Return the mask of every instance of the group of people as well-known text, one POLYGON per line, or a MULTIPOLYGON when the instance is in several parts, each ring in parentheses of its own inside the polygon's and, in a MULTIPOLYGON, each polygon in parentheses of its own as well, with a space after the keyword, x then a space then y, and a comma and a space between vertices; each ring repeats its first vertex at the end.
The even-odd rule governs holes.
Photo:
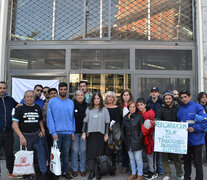
MULTIPOLYGON (((158 87, 151 87, 150 96, 147 101, 143 98, 139 98, 135 101, 129 90, 123 90, 118 100, 114 91, 109 91, 105 94, 105 98, 98 92, 89 93, 87 86, 87 82, 83 81, 79 82, 79 88, 75 92, 73 101, 67 97, 68 87, 67 83, 63 82, 59 83, 58 90, 56 88, 42 87, 42 85, 36 85, 33 90, 28 90, 24 93, 24 97, 19 104, 11 97, 7 93, 7 83, 2 81, 0 84, 0 147, 3 147, 6 158, 6 165, 9 172, 9 177, 14 178, 21 177, 12 174, 14 162, 13 146, 14 140, 13 129, 18 136, 21 144, 29 150, 34 150, 35 154, 34 163, 36 179, 41 180, 46 179, 46 173, 52 179, 60 178, 49 173, 50 149, 54 141, 56 141, 60 150, 62 159, 62 176, 68 179, 78 176, 79 170, 82 177, 86 177, 86 163, 89 171, 88 180, 92 180, 96 176, 97 180, 101 179, 101 170, 96 161, 97 156, 107 152, 111 159, 112 163, 111 171, 108 173, 112 176, 116 175, 116 165, 117 157, 121 151, 122 168, 121 172, 126 173, 131 166, 131 174, 127 180, 135 179, 140 180, 144 178, 148 180, 155 179, 159 174, 163 174, 163 180, 168 180, 172 177, 169 165, 170 159, 175 164, 177 180, 191 180, 192 159, 196 169, 196 180, 203 180, 202 157, 202 145, 205 144, 205 129, 207 129, 207 95, 204 91, 198 94, 198 103, 193 103, 192 96, 188 90, 176 91, 165 91, 161 98, 158 87), (181 155, 166 153, 154 152, 154 133, 156 125, 156 120, 179 122, 188 122, 188 147, 187 154, 183 155, 184 165, 184 173, 182 167, 181 155), (122 144, 113 141, 113 132, 119 128, 122 134, 119 140, 122 144), (69 160, 70 156, 72 173, 69 173, 69 160), (144 167, 143 162, 145 158, 148 166, 144 167), (15 108, 15 113, 12 118, 12 109, 15 108), (45 99, 41 100, 42 91, 45 99)), ((29 179, 35 178, 30 175, 23 177, 29 179)))

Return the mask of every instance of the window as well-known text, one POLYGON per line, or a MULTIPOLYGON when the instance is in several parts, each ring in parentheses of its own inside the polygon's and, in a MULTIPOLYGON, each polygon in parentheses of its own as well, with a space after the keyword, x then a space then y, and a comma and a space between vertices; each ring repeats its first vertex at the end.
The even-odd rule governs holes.
POLYGON ((65 69, 65 50, 61 49, 13 49, 15 50, 11 50, 10 60, 9 61, 10 69, 65 69))
POLYGON ((144 98, 148 99, 150 92, 151 88, 154 86, 158 87, 161 94, 167 90, 171 90, 173 91, 175 89, 179 91, 183 89, 187 89, 190 90, 190 79, 182 78, 139 78, 138 81, 138 93, 140 97, 144 97, 144 98))
POLYGON ((96 70, 101 69, 112 70, 116 70, 129 69, 129 50, 125 49, 80 49, 72 49, 71 54, 71 69, 87 69, 96 70))
POLYGON ((190 50, 151 50, 153 49, 146 50, 140 49, 142 50, 137 50, 135 51, 136 63, 136 69, 143 70, 192 70, 192 51, 190 50))

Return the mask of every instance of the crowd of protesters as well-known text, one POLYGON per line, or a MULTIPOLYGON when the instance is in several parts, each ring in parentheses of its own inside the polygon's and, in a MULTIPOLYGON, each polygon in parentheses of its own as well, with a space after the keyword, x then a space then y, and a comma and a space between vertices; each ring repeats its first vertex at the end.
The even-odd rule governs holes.
POLYGON ((100 180, 102 175, 100 166, 97 166, 97 156, 106 152, 111 159, 112 165, 109 173, 112 177, 116 175, 116 161, 121 159, 122 163, 121 173, 127 173, 131 166, 131 174, 127 180, 135 179, 140 180, 144 179, 151 180, 157 178, 158 175, 163 175, 162 180, 168 180, 172 177, 170 169, 169 162, 173 162, 175 166, 177 179, 191 180, 191 175, 192 161, 193 159, 196 170, 196 180, 203 180, 202 157, 202 145, 207 143, 207 136, 206 132, 207 126, 207 94, 204 92, 200 92, 197 98, 199 103, 193 103, 190 91, 186 90, 176 91, 166 90, 161 97, 158 87, 152 87, 150 91, 150 97, 146 101, 142 96, 135 101, 130 90, 123 90, 118 100, 116 95, 113 91, 109 91, 105 94, 105 98, 98 92, 88 92, 87 82, 83 81, 79 82, 79 87, 75 92, 73 100, 67 98, 68 84, 63 82, 59 83, 58 89, 51 87, 44 87, 41 85, 35 85, 34 90, 28 90, 24 93, 24 97, 19 104, 11 97, 7 93, 7 83, 2 81, 0 84, 0 149, 2 146, 6 157, 6 164, 10 178, 22 178, 22 176, 12 174, 13 170, 14 160, 13 148, 14 140, 13 129, 19 138, 20 144, 35 153, 34 158, 35 176, 31 175, 24 176, 25 179, 36 179, 40 180, 51 179, 58 179, 59 177, 50 173, 48 165, 50 162, 50 148, 56 140, 61 153, 62 161, 62 176, 68 179, 72 179, 78 176, 79 170, 81 176, 85 178, 88 168, 89 174, 87 179, 91 180, 95 177, 100 180), (188 122, 188 145, 187 154, 182 155, 170 153, 166 153, 154 152, 154 133, 156 125, 156 120, 175 122, 188 122), (120 130, 121 134, 120 140, 114 136, 114 131, 120 130), (12 118, 12 109, 15 108, 15 113, 12 118), (145 167, 143 162, 146 158, 147 167, 145 167), (40 99, 43 92, 45 99, 40 99), (71 169, 69 166, 69 158, 71 161, 71 169), (184 169, 181 167, 184 162, 184 169))

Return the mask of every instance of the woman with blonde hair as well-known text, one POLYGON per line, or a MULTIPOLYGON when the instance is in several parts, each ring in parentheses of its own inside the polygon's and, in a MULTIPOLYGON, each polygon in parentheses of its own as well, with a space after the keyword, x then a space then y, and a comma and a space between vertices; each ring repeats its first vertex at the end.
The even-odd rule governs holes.
MULTIPOLYGON (((105 107, 108 109, 110 117, 110 132, 111 134, 113 130, 113 126, 115 126, 115 123, 118 123, 118 127, 121 120, 121 112, 119 108, 116 104, 116 94, 112 91, 108 91, 105 96, 105 107)), ((112 165, 112 170, 110 174, 111 176, 115 175, 116 165, 116 156, 115 149, 111 149, 111 156, 113 167, 112 165)))

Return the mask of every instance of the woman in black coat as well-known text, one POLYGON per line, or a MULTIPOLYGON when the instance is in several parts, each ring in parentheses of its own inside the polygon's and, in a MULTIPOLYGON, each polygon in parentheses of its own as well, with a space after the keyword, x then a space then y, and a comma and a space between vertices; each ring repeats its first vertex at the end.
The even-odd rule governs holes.
POLYGON ((143 143, 144 137, 142 133, 141 127, 144 121, 143 117, 139 114, 137 112, 136 102, 132 101, 131 100, 128 104, 129 113, 124 116, 122 127, 125 146, 128 151, 129 156, 130 160, 132 175, 128 177, 128 180, 132 180, 136 178, 136 171, 138 175, 138 179, 136 180, 142 180, 143 172, 143 168, 142 151, 144 147, 144 141, 143 143))

